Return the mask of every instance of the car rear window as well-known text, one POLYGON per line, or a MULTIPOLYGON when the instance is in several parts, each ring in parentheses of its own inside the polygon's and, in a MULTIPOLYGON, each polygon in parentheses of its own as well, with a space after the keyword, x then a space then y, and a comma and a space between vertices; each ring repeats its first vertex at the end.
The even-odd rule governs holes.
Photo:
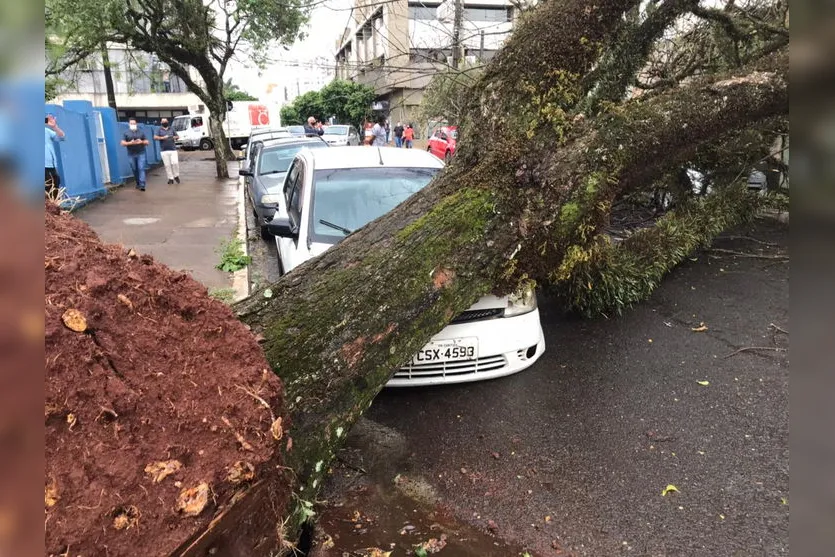
POLYGON ((311 148, 313 149, 327 147, 327 144, 321 141, 311 141, 308 142, 283 146, 276 146, 265 149, 260 155, 258 159, 258 174, 261 175, 287 172, 290 164, 298 152, 304 148, 311 148))
POLYGON ((439 169, 435 168, 402 168, 385 167, 381 168, 361 168, 318 170, 314 173, 311 234, 313 240, 325 243, 336 243, 348 233, 335 227, 342 228, 348 231, 354 231, 391 210, 427 185, 439 169))

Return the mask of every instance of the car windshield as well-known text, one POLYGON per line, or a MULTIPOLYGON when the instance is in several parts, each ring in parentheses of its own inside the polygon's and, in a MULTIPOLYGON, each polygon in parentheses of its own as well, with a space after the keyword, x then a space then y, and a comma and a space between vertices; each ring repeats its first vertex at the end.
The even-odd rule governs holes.
POLYGON ((457 139, 458 134, 457 131, 458 130, 449 130, 449 134, 448 132, 449 137, 454 138, 452 139, 457 139))
POLYGON ((304 134, 305 132, 304 126, 298 125, 292 125, 287 128, 287 129, 290 133, 297 134, 304 134))
POLYGON ((388 212, 427 185, 439 169, 435 168, 404 168, 383 167, 379 168, 358 168, 317 170, 314 175, 312 211, 312 228, 311 232, 313 240, 325 243, 336 243, 344 236, 388 212))
POLYGON ((309 142, 292 144, 281 146, 273 146, 265 149, 258 158, 258 174, 261 175, 281 173, 287 172, 290 164, 297 153, 304 148, 316 148, 327 147, 326 143, 319 141, 311 141, 309 142))
POLYGON ((325 135, 348 135, 348 126, 337 125, 333 125, 326 128, 324 132, 325 135))

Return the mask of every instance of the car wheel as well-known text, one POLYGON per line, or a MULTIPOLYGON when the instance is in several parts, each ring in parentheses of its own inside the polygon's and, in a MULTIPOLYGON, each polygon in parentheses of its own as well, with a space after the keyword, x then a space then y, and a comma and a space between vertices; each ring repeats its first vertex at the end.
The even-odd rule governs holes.
POLYGON ((274 239, 272 235, 268 230, 266 226, 260 226, 260 235, 263 240, 268 242, 274 239))
POLYGON ((445 153, 444 160, 446 164, 447 162, 447 164, 451 161, 452 155, 450 151, 448 151, 445 153))
POLYGON ((207 138, 205 138, 200 141, 199 148, 204 151, 212 150, 213 148, 213 144, 211 140, 207 138))

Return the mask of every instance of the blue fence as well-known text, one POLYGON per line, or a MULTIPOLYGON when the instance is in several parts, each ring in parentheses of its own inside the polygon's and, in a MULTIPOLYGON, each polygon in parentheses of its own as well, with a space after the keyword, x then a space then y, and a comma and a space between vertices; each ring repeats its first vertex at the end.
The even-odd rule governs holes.
MULTIPOLYGON (((54 143, 58 161, 57 168, 66 196, 81 204, 107 193, 106 184, 122 184, 133 177, 126 148, 119 144, 128 127, 127 122, 118 122, 116 111, 109 107, 95 107, 88 101, 66 101, 61 105, 47 104, 44 113, 54 115, 60 128, 66 133, 65 140, 54 143)), ((148 167, 161 163, 160 144, 152 139, 158 127, 139 123, 139 129, 144 132, 150 144, 145 148, 148 167)))

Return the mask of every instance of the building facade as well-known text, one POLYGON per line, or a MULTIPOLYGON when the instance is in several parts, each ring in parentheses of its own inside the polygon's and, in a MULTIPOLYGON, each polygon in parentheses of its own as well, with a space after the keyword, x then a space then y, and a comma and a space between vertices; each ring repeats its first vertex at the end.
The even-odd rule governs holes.
MULTIPOLYGON (((336 77, 373 86, 378 96, 374 108, 388 115, 390 121, 414 122, 426 87, 434 75, 451 65, 453 41, 454 0, 432 1, 398 0, 382 3, 371 0, 356 0, 350 21, 336 45, 336 77)), ((463 0, 463 19, 459 35, 464 51, 463 64, 476 65, 489 61, 511 33, 516 13, 514 6, 507 0, 463 0)))
MULTIPOLYGON (((109 44, 108 49, 109 66, 114 88, 118 119, 122 121, 135 117, 140 123, 157 124, 162 117, 170 118, 189 113, 189 107, 193 109, 202 105, 202 101, 188 90, 184 82, 170 71, 168 67, 155 56, 144 52, 130 50, 125 45, 109 44)), ((88 58, 65 72, 60 78, 66 83, 65 91, 49 102, 62 103, 66 100, 88 100, 95 106, 108 106, 108 102, 103 59, 100 54, 88 58)), ((201 84, 199 75, 192 71, 191 79, 201 84)))

